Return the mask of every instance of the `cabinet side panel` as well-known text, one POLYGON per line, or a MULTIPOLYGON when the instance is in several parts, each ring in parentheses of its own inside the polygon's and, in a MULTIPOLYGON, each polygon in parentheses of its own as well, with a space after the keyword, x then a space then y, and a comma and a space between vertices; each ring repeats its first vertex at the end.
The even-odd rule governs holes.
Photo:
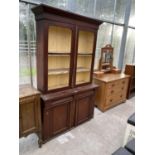
POLYGON ((38 123, 37 125, 36 116, 36 110, 35 101, 33 97, 31 100, 31 98, 27 101, 29 102, 27 102, 20 104, 21 114, 22 121, 21 122, 22 133, 25 134, 31 131, 32 131, 36 130, 38 123))
POLYGON ((98 80, 94 79, 94 83, 98 85, 99 85, 99 86, 96 91, 96 103, 97 107, 102 108, 104 104, 105 100, 105 85, 106 87, 105 83, 102 82, 98 80))
POLYGON ((44 22, 42 21, 37 21, 36 25, 37 29, 37 34, 36 32, 37 38, 37 87, 40 91, 44 91, 46 90, 45 85, 46 87, 45 78, 46 80, 45 68, 48 68, 46 67, 45 67, 45 63, 47 63, 45 56, 45 45, 46 47, 45 42, 46 42, 45 39, 45 31, 44 33, 45 29, 44 22))
POLYGON ((49 126, 49 115, 50 111, 48 111, 44 110, 43 113, 43 118, 42 127, 43 129, 42 130, 43 140, 45 140, 49 138, 50 137, 49 126))

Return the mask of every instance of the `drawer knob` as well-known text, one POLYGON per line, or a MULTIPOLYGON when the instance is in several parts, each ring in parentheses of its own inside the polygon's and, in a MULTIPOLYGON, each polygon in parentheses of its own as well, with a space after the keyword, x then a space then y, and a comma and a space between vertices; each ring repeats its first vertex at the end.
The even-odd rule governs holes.
POLYGON ((121 99, 123 95, 120 95, 121 99))
POLYGON ((110 103, 111 102, 114 100, 110 99, 110 103))
POLYGON ((112 84, 112 87, 116 86, 114 85, 116 84, 112 84))
POLYGON ((111 93, 112 94, 115 92, 112 90, 111 93))
POLYGON ((124 82, 126 81, 122 81, 122 84, 126 83, 124 82))
POLYGON ((122 87, 122 90, 124 90, 124 87, 122 87))

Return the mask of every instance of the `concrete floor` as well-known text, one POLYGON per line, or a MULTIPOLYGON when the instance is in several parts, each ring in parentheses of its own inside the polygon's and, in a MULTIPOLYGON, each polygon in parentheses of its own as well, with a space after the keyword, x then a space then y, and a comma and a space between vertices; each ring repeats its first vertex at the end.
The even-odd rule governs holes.
POLYGON ((94 118, 87 122, 60 136, 50 141, 43 145, 41 149, 38 146, 37 142, 38 138, 34 133, 30 135, 25 138, 21 138, 19 141, 19 154, 22 155, 110 155, 118 148, 122 145, 126 127, 126 122, 129 116, 134 112, 135 104, 135 99, 134 97, 126 101, 126 103, 120 105, 105 112, 104 113, 99 110, 96 107, 95 110, 94 118))

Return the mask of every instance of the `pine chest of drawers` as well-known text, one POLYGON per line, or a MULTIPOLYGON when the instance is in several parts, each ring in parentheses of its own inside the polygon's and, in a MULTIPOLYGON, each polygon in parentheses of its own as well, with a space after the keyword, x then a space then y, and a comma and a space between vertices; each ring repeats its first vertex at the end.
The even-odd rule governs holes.
POLYGON ((129 79, 130 76, 123 74, 114 74, 110 73, 108 74, 104 74, 103 77, 99 77, 99 78, 94 77, 94 83, 100 86, 99 87, 97 90, 96 97, 96 105, 100 110, 104 111, 117 105, 126 101, 127 91, 128 87, 129 79))

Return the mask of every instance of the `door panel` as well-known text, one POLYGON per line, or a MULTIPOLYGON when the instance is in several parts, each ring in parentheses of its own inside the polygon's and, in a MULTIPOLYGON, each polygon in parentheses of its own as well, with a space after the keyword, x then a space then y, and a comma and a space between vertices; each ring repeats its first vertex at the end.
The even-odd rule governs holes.
POLYGON ((70 114, 69 109, 69 105, 70 107, 69 103, 65 104, 64 104, 60 106, 58 106, 54 108, 53 109, 52 114, 53 124, 52 122, 53 126, 53 134, 55 134, 62 131, 67 130, 65 129, 69 128, 69 112, 70 114))
POLYGON ((76 73, 76 77, 75 84, 78 85, 89 83, 91 82, 91 76, 92 68, 94 53, 95 35, 95 31, 86 29, 80 28, 78 30, 78 35, 77 56, 76 73))
POLYGON ((93 91, 89 91, 89 92, 78 95, 76 99, 76 125, 77 125, 84 122, 89 119, 93 116, 94 102, 94 93, 93 91))
POLYGON ((20 106, 20 117, 21 119, 20 124, 20 128, 23 134, 25 134, 25 133, 34 131, 38 126, 37 119, 37 102, 35 98, 33 97, 29 98, 26 101, 26 102, 21 103, 20 106))
POLYGON ((72 42, 74 34, 73 27, 59 25, 58 22, 55 26, 55 24, 49 24, 48 31, 48 80, 48 90, 52 90, 70 87, 71 85, 71 72, 72 72, 71 68, 72 60, 71 62, 72 50, 72 42))
POLYGON ((72 97, 64 99, 55 101, 54 100, 51 104, 50 102, 49 105, 55 105, 45 111, 44 120, 44 130, 43 134, 44 140, 45 140, 51 137, 67 130, 70 128, 70 121, 71 109, 71 105, 73 101, 72 97))

